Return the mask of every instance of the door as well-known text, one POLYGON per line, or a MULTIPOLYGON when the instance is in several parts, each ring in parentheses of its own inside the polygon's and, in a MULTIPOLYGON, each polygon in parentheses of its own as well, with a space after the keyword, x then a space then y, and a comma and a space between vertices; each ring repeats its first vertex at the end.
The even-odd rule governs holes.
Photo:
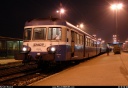
POLYGON ((71 56, 74 57, 75 51, 75 32, 73 31, 71 31, 71 56))

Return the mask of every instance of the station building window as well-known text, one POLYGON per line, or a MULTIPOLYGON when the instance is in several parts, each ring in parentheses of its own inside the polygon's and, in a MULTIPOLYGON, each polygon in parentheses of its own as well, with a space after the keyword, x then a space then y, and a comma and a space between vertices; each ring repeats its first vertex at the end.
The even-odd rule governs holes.
POLYGON ((20 52, 21 48, 23 44, 23 43, 22 39, 13 38, 7 37, 0 37, 0 59, 3 58, 7 57, 8 58, 14 58, 14 54, 20 52))

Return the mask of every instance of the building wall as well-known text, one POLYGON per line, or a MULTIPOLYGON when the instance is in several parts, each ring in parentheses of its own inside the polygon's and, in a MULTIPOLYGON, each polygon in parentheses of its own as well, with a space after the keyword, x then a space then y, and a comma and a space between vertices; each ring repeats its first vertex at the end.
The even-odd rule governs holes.
POLYGON ((19 40, 17 39, 16 39, 12 38, 14 39, 6 38, 0 38, 0 58, 14 58, 14 54, 19 53, 21 49, 23 42, 20 38, 19 40))

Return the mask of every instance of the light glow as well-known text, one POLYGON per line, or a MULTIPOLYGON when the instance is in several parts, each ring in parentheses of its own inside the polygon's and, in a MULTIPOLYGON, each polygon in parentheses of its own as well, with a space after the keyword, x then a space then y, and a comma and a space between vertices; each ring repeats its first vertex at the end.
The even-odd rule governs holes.
POLYGON ((122 3, 118 3, 120 4, 115 4, 111 5, 111 9, 113 10, 117 10, 120 9, 118 10, 122 9, 123 5, 122 3))
POLYGON ((56 11, 57 13, 64 14, 65 12, 65 11, 62 7, 61 9, 56 11))
POLYGON ((83 28, 84 27, 83 22, 81 25, 80 23, 80 28, 83 28))
POLYGON ((56 50, 55 47, 52 47, 51 50, 53 52, 56 50))
POLYGON ((27 51, 27 48, 25 47, 24 46, 22 50, 24 51, 27 51))
POLYGON ((64 8, 60 9, 60 13, 64 13, 66 11, 63 9, 64 8))
POLYGON ((58 9, 56 12, 59 13, 58 9))

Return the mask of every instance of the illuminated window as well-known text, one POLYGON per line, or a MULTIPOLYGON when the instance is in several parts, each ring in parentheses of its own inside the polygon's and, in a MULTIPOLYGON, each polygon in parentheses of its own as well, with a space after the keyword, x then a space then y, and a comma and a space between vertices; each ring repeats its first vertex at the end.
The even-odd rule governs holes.
POLYGON ((62 35, 61 30, 61 28, 49 28, 48 31, 48 40, 54 40, 59 39, 60 40, 62 35))
POLYGON ((34 28, 33 32, 34 34, 33 39, 36 40, 45 40, 46 38, 46 28, 34 28))
POLYGON ((26 28, 24 31, 24 40, 31 40, 31 33, 32 29, 30 28, 26 28))

